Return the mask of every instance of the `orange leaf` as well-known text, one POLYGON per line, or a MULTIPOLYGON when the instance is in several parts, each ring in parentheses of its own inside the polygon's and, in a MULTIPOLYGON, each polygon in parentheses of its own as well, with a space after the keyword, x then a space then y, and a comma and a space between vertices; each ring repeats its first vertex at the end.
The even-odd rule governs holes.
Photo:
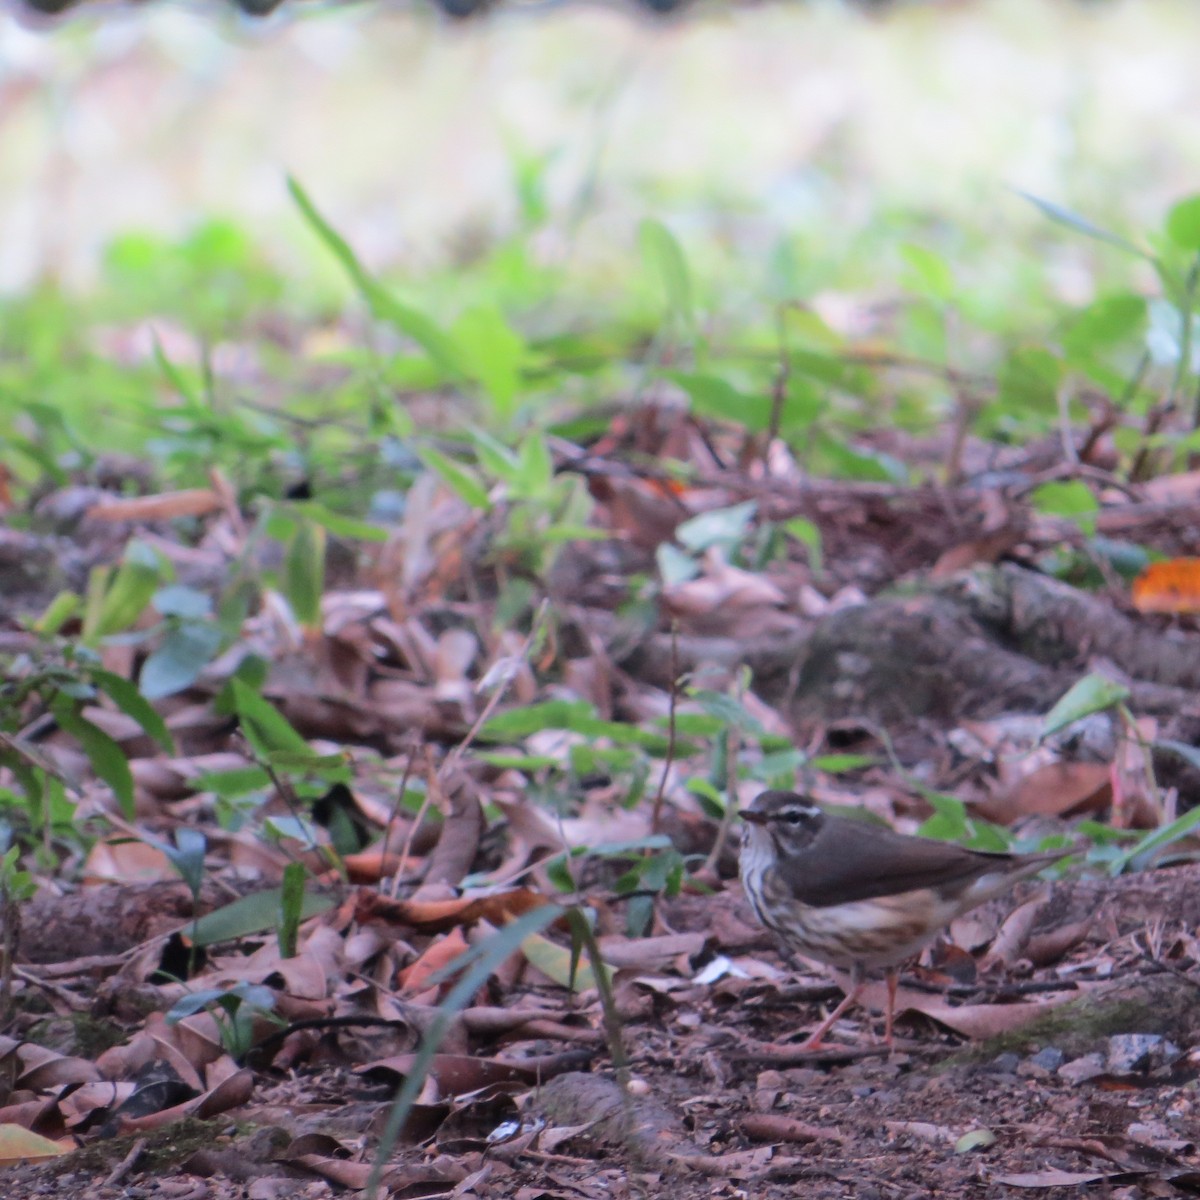
POLYGON ((476 898, 463 897, 444 901, 392 900, 367 889, 360 890, 355 903, 355 918, 361 923, 373 921, 406 926, 430 933, 440 932, 459 926, 468 926, 484 920, 498 927, 552 901, 528 889, 517 888, 476 898))
POLYGON ((95 843, 87 856, 84 866, 83 886, 94 887, 114 883, 144 883, 178 879, 179 875, 162 850, 147 843, 119 837, 95 843))
MULTIPOLYGON (((397 872, 402 866, 415 867, 424 860, 416 856, 410 856, 406 863, 401 855, 384 851, 380 848, 372 848, 365 851, 345 855, 343 861, 349 878, 352 883, 364 885, 374 883, 397 872)), ((331 882, 336 876, 336 872, 330 871, 329 875, 331 882)))
POLYGON ((402 994, 412 995, 424 990, 430 977, 440 971, 469 947, 461 928, 456 928, 439 940, 430 945, 419 957, 400 972, 398 978, 402 994))
POLYGON ((1200 613, 1200 558, 1177 558, 1151 564, 1142 571, 1134 581, 1132 587, 1133 604, 1140 612, 1181 613, 1200 613))

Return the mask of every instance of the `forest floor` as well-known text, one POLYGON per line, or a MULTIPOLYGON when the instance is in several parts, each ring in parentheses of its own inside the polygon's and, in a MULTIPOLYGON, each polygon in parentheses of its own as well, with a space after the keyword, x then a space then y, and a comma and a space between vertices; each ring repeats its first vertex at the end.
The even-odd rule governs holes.
MULTIPOLYGON (((365 1190, 398 1083, 421 1071, 420 1046, 438 1040, 402 1136, 380 1167, 388 1196, 520 1198, 1010 1195, 1095 1184, 1113 1196, 1161 1196, 1200 1190, 1200 864, 1182 817, 1195 807, 1200 645, 1192 619, 1137 611, 1120 576, 1089 549, 1095 531, 1176 557, 1196 553, 1200 480, 1192 473, 1121 487, 1100 460, 1059 462, 1059 447, 888 446, 897 455, 956 454, 954 485, 855 484, 811 479, 782 454, 738 455, 681 410, 645 405, 585 450, 555 444, 556 468, 585 479, 604 538, 569 544, 539 584, 546 600, 499 620, 506 509, 477 512, 429 476, 413 488, 397 535, 369 553, 331 538, 320 622, 301 629, 268 599, 248 620, 237 646, 156 707, 174 740, 169 754, 128 711, 99 698, 82 711, 124 751, 135 790, 127 816, 65 725, 27 727, 39 767, 71 787, 76 827, 109 832, 86 844, 47 834, 73 871, 44 872, 16 927, 0 1123, 78 1148, 50 1161, 3 1168, 4 1197, 312 1197, 365 1190), (853 804, 903 829, 979 841, 995 823, 1018 850, 1075 829, 1092 849, 1062 870, 960 919, 903 981, 895 1049, 878 1044, 882 984, 835 1030, 836 1049, 799 1053, 795 1045, 841 992, 826 971, 788 969, 747 908, 736 877, 736 828, 703 786, 724 771, 739 802, 786 774, 826 806, 853 804), (682 522, 703 520, 719 532, 646 611, 626 604, 682 522), (612 979, 609 1019, 586 952, 573 978, 569 916, 535 925, 550 903, 587 908, 612 979), (1099 498, 1092 527, 1030 507, 1032 483, 1084 478, 1099 498), (279 883, 291 861, 307 864, 309 904, 292 953, 281 953, 279 883), (820 532, 820 564, 809 539, 740 565, 727 547, 791 522, 820 532), (437 972, 471 946, 478 976, 464 995, 437 972), (682 490, 646 464, 668 456, 693 466, 696 482, 682 490), (204 832, 195 897, 183 883, 188 829, 204 832), (1092 680, 1058 729, 1044 718, 1079 679, 1092 680), (257 685, 224 694, 249 653, 267 666, 257 685), (254 806, 231 818, 246 780, 254 806)), ((37 499, 62 521, 55 533, 7 531, 4 650, 33 657, 44 644, 17 619, 138 539, 171 558, 187 588, 215 589, 254 553, 241 515, 216 485, 202 520, 175 524, 171 496, 130 497, 118 462, 37 499)), ((107 671, 136 679, 145 652, 131 639, 102 650, 107 671)))

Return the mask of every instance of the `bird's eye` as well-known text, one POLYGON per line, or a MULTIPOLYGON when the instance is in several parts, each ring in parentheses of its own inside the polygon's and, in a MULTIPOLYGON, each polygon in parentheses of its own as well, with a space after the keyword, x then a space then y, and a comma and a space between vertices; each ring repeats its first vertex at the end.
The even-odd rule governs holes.
POLYGON ((792 826, 798 826, 804 823, 807 818, 807 814, 799 810, 788 810, 780 814, 782 820, 792 826))

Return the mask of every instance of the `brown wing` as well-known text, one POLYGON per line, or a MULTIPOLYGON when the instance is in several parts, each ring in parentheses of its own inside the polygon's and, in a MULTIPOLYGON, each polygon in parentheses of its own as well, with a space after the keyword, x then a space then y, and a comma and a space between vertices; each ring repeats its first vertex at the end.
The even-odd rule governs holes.
POLYGON ((932 887, 950 896, 965 890, 972 882, 1015 861, 1013 855, 972 851, 947 843, 903 835, 886 828, 828 815, 803 855, 805 869, 802 876, 793 870, 787 882, 795 898, 805 904, 822 907, 932 887))

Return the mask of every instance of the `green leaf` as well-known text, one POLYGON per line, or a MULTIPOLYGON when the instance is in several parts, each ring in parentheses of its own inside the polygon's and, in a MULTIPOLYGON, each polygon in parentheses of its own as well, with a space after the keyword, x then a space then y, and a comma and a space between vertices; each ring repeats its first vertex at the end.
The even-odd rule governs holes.
POLYGON ((124 817, 131 822, 136 816, 134 801, 134 782, 126 756, 118 744, 106 733, 77 713, 74 702, 64 696, 59 696, 50 705, 59 727, 78 741, 97 775, 112 789, 124 817))
POLYGON ((207 844, 204 834, 189 827, 180 827, 175 834, 175 846, 162 842, 155 842, 176 869, 194 898, 198 896, 203 882, 204 862, 207 844))
POLYGON ((215 624, 187 621, 168 630, 160 646, 150 654, 143 665, 139 678, 140 691, 149 699, 159 699, 178 693, 191 685, 207 665, 212 662, 220 648, 222 638, 220 630, 215 624))
POLYGON ((172 388, 193 406, 202 407, 202 397, 196 388, 191 385, 183 374, 169 358, 162 347, 157 331, 152 331, 154 359, 162 374, 172 388))
POLYGON ((1093 672, 1076 682, 1053 707, 1044 719, 1041 734, 1043 739, 1076 721, 1097 712, 1105 711, 1125 701, 1130 695, 1129 689, 1101 674, 1093 672))
POLYGON ((431 319, 416 309, 397 300, 372 280, 364 292, 375 315, 407 335, 423 349, 435 365, 450 379, 458 378, 465 374, 458 349, 451 338, 431 319))
POLYGON ((299 522, 287 548, 283 574, 283 591, 300 625, 307 630, 319 629, 321 624, 321 603, 324 591, 326 550, 326 534, 323 527, 306 520, 299 522))
POLYGON ((270 786, 270 776, 264 768, 257 766, 251 766, 220 772, 202 774, 191 782, 195 792, 212 792, 218 796, 235 797, 263 790, 270 786))
POLYGON ((231 679, 235 707, 245 735, 258 754, 265 758, 277 750, 312 757, 312 752, 306 741, 273 705, 239 679, 231 679))
POLYGON ((282 957, 289 958, 296 955, 298 931, 302 918, 307 873, 303 863, 291 862, 284 868, 280 902, 280 914, 278 928, 278 942, 282 957))
POLYGON ((478 460, 483 469, 510 484, 517 476, 520 469, 517 455, 510 449, 484 430, 474 429, 469 432, 478 460))
POLYGON ((553 461, 544 438, 540 433, 530 433, 521 443, 518 458, 518 470, 512 488, 512 494, 518 498, 536 499, 546 495, 553 481, 554 473, 553 461))
POLYGON ((230 997, 227 989, 219 988, 209 988, 185 994, 165 1013, 165 1019, 168 1024, 176 1024, 190 1016, 205 1010, 210 1006, 222 1001, 222 1007, 227 1007, 230 997))
MULTIPOLYGON (((200 918, 187 928, 197 946, 207 946, 236 939, 276 928, 282 904, 282 888, 271 888, 241 898, 200 918)), ((326 911, 336 904, 336 897, 306 892, 300 910, 302 920, 326 911)))
POLYGON ((33 631, 41 635, 50 636, 58 633, 66 623, 74 617, 79 610, 82 602, 80 597, 75 592, 63 591, 57 594, 42 614, 32 625, 33 631))
POLYGON ((318 826, 304 817, 278 814, 267 816, 263 823, 264 830, 276 838, 293 840, 299 843, 304 850, 309 851, 317 849, 320 843, 318 826))
POLYGON ((210 596, 196 589, 178 584, 171 584, 156 591, 152 598, 153 607, 162 616, 175 616, 183 619, 198 620, 208 617, 212 611, 212 600, 210 596))
POLYGON ((965 804, 956 797, 935 793, 931 793, 925 797, 935 812, 920 825, 917 832, 920 836, 959 843, 965 843, 971 836, 970 822, 967 817, 965 804))
POLYGON ((900 347, 909 353, 927 359, 932 362, 945 362, 948 353, 947 334, 947 314, 944 306, 918 296, 903 307, 899 316, 899 327, 900 347))
POLYGON ((589 968, 577 969, 578 961, 569 948, 559 946, 538 932, 525 938, 521 943, 521 949, 528 961, 550 979, 562 987, 572 991, 586 990, 595 986, 595 976, 589 968))
POLYGON ((1039 512, 1068 518, 1076 522, 1085 532, 1092 533, 1095 529, 1095 515, 1099 510, 1099 503, 1088 486, 1080 480, 1066 481, 1053 481, 1041 485, 1032 492, 1030 498, 1032 504, 1039 512))
POLYGON ((473 508, 490 510, 491 504, 486 489, 472 469, 453 460, 431 447, 426 447, 418 452, 418 456, 427 467, 436 472, 451 489, 473 508))
POLYGON ((664 586, 670 587, 685 583, 700 574, 700 565, 692 556, 668 542, 662 542, 657 548, 655 554, 656 563, 664 586))
POLYGON ((692 289, 686 258, 680 245, 672 233, 662 222, 646 218, 639 227, 639 241, 643 259, 658 278, 664 290, 668 308, 676 316, 690 323, 692 316, 692 289))
POLYGON ((1200 825, 1200 806, 1190 810, 1167 825, 1149 832, 1130 848, 1110 863, 1110 873, 1115 876, 1141 861, 1148 863, 1153 855, 1189 834, 1200 825))
POLYGON ((740 546, 750 532, 757 509, 757 501, 747 501, 726 508, 709 510, 680 524, 676 530, 676 539, 689 551, 695 554, 715 547, 730 553, 740 546))
POLYGON ((1121 294, 1100 299, 1076 313, 1063 337, 1063 348, 1073 360, 1087 359, 1112 350, 1141 332, 1147 317, 1147 304, 1145 298, 1132 294, 1121 294))
MULTIPOLYGON (((479 732, 478 738, 488 741, 506 741, 546 729, 569 729, 597 739, 606 738, 618 745, 633 745, 642 747, 651 753, 664 753, 668 744, 665 734, 644 729, 638 726, 599 719, 587 702, 555 700, 506 711, 490 719, 479 732)), ((676 746, 678 753, 685 753, 682 747, 676 746)))
POLYGON ((551 700, 502 712, 492 717, 483 727, 481 731, 490 740, 503 740, 522 737, 547 729, 569 729, 595 718, 594 708, 584 701, 551 700))
POLYGON ((365 270, 349 245, 318 211, 306 192, 295 178, 288 177, 288 189, 304 219, 346 271, 377 317, 391 324, 421 346, 436 365, 451 379, 463 374, 459 353, 454 341, 427 316, 395 299, 365 270))
MULTIPOLYGON (((161 565, 155 553, 141 541, 133 540, 126 547, 121 564, 111 582, 97 599, 89 585, 89 603, 85 615, 82 636, 86 644, 132 627, 151 600, 160 583, 161 565)), ((106 576, 100 572, 93 572, 94 576, 103 581, 106 576)))
POLYGON ((577 884, 570 870, 571 854, 562 854, 546 861, 544 865, 546 876, 554 887, 566 894, 574 893, 577 889, 577 884))
POLYGON ((1018 189, 1017 193, 1040 209, 1050 219, 1085 235, 1119 248, 1140 258, 1149 258, 1149 255, 1133 243, 1121 236, 1105 229, 1068 209, 1059 205, 1018 189))
POLYGON ((894 457, 881 451, 858 449, 821 429, 805 435, 805 440, 815 461, 819 462, 822 468, 837 476, 854 479, 898 483, 907 483, 908 471, 904 464, 894 457))
POLYGON ((805 518, 797 517, 786 522, 783 529, 806 546, 813 575, 817 580, 823 576, 822 538, 820 530, 812 521, 805 518))
POLYGON ((1058 409, 1057 395, 1062 375, 1062 366, 1058 357, 1044 347, 1032 346, 1017 349, 1002 363, 997 376, 998 403, 1003 406, 1032 411, 1049 418, 1056 417, 1058 409))
POLYGON ((706 690, 699 690, 693 693, 695 699, 707 715, 717 718, 723 726, 730 727, 757 739, 764 734, 765 730, 759 719, 749 712, 743 704, 733 697, 721 692, 706 690))
POLYGON ((472 757, 500 770, 512 769, 528 774, 559 766, 561 761, 554 755, 528 755, 517 753, 509 753, 480 751, 472 757))
POLYGON ((669 371, 664 373, 683 389, 691 401, 691 407, 698 415, 712 417, 734 423, 752 432, 761 432, 769 427, 772 411, 772 399, 766 395, 746 393, 723 378, 710 374, 669 371))
POLYGON ((754 779, 765 781, 777 787, 787 787, 798 771, 808 766, 809 757, 805 752, 795 748, 788 748, 776 752, 765 754, 749 771, 754 779))
POLYGON ((201 1011, 214 1007, 230 1014, 236 1013, 244 1004, 269 1013, 275 1006, 277 997, 272 989, 263 985, 241 981, 229 988, 211 988, 189 993, 180 998, 166 1014, 167 1024, 174 1024, 201 1011))
POLYGON ((842 753, 814 756, 811 761, 811 768, 830 774, 834 774, 867 768, 879 764, 879 759, 871 755, 842 753))
POLYGON ((916 243, 907 243, 901 246, 900 251, 911 272, 907 285, 913 290, 918 291, 939 302, 946 303, 952 299, 956 290, 953 274, 949 266, 941 256, 916 243))
POLYGON ((270 752, 267 756, 270 766, 278 770, 299 773, 313 773, 330 782, 340 781, 347 782, 354 776, 345 752, 336 752, 329 754, 319 754, 309 748, 301 752, 283 750, 270 752))
POLYGON ((525 342, 509 324, 497 308, 478 306, 467 310, 455 324, 452 335, 460 358, 468 374, 479 382, 488 394, 496 412, 504 420, 513 414, 521 382, 521 368, 527 354, 525 342))
POLYGON ((322 505, 313 501, 293 502, 292 507, 301 515, 337 537, 372 542, 385 542, 389 535, 387 530, 377 525, 355 519, 333 512, 322 505))
POLYGON ((1186 250, 1200 253, 1200 195, 1194 195, 1175 204, 1168 213, 1165 224, 1168 235, 1175 244, 1186 250))
POLYGON ((173 739, 164 721, 134 684, 125 678, 100 668, 92 668, 88 673, 93 683, 111 699, 124 713, 130 717, 168 754, 175 754, 173 739))

